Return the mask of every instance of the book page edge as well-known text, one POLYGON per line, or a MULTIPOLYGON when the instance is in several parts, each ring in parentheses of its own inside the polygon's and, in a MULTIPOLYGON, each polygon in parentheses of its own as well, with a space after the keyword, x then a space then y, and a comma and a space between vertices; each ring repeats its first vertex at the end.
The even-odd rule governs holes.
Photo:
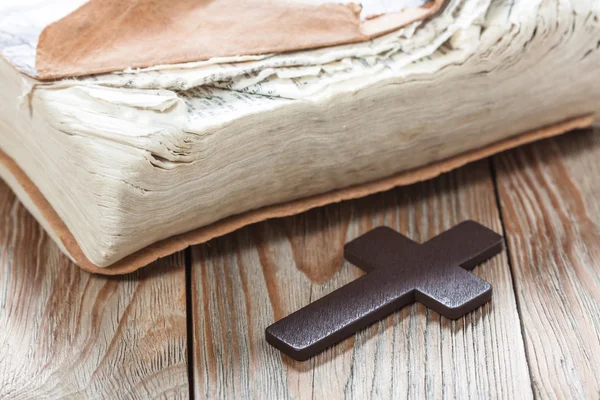
POLYGON ((25 194, 30 198, 23 202, 27 208, 35 207, 35 210, 29 210, 37 219, 44 218, 40 222, 46 229, 51 228, 50 237, 60 240, 59 245, 77 265, 88 272, 106 275, 117 275, 131 273, 157 260, 182 250, 190 246, 206 242, 216 237, 222 236, 248 225, 269 219, 286 217, 329 204, 357 198, 430 179, 470 163, 528 143, 562 134, 572 130, 590 127, 594 121, 594 114, 588 114, 515 136, 487 146, 418 168, 374 181, 300 199, 285 203, 268 206, 223 219, 207 226, 195 229, 182 234, 164 239, 140 250, 107 267, 100 267, 94 264, 86 257, 73 236, 62 220, 34 184, 13 159, 0 150, 0 163, 14 178, 7 182, 16 193, 25 194), (19 188, 13 187, 17 183, 19 188))

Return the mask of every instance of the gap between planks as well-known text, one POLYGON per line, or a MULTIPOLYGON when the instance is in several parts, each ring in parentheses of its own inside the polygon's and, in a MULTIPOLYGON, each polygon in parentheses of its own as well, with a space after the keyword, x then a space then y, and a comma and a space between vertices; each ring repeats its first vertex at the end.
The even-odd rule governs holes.
POLYGON ((505 220, 502 209, 500 196, 498 188, 498 180, 497 173, 493 159, 493 157, 488 158, 491 176, 494 187, 494 193, 496 200, 496 204, 502 229, 502 233, 508 264, 510 270, 512 283, 513 283, 513 291, 516 301, 517 312, 521 330, 522 339, 525 346, 524 351, 527 362, 528 370, 532 387, 532 393, 534 393, 533 380, 531 369, 529 366, 530 360, 530 356, 528 353, 527 344, 527 340, 524 333, 524 326, 521 308, 521 304, 522 300, 517 290, 515 279, 515 274, 507 232, 505 224, 505 220))
POLYGON ((191 276, 192 261, 191 246, 183 250, 185 267, 185 283, 186 305, 186 319, 187 349, 186 356, 188 379, 188 392, 190 400, 195 398, 194 391, 194 376, 193 371, 194 361, 193 346, 194 328, 192 310, 193 309, 192 304, 193 299, 192 292, 192 274, 191 276))

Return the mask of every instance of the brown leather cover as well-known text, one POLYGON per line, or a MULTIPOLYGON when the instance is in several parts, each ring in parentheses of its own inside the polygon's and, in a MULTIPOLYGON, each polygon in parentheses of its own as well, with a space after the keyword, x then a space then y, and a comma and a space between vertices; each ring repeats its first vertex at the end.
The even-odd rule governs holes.
POLYGON ((307 49, 365 41, 397 29, 410 23, 430 17, 439 11, 446 0, 433 0, 420 7, 377 16, 361 21, 359 5, 327 3, 321 5, 290 1, 254 0, 91 0, 72 13, 45 28, 39 38, 36 57, 36 68, 42 80, 123 70, 130 67, 134 68, 204 60, 214 57, 263 54, 307 49))
POLYGON ((210 225, 162 240, 130 255, 107 268, 100 268, 89 261, 83 253, 70 231, 34 184, 13 160, 0 150, 0 161, 13 175, 60 239, 64 247, 79 266, 90 272, 107 275, 125 274, 136 270, 156 260, 181 250, 191 245, 202 243, 216 237, 224 235, 247 225, 268 219, 289 216, 323 205, 361 197, 378 192, 385 191, 397 186, 402 186, 429 179, 469 163, 489 156, 499 152, 541 139, 551 137, 575 129, 592 126, 594 115, 587 115, 516 136, 480 149, 461 154, 445 160, 375 181, 297 200, 283 204, 269 206, 227 218, 210 225))

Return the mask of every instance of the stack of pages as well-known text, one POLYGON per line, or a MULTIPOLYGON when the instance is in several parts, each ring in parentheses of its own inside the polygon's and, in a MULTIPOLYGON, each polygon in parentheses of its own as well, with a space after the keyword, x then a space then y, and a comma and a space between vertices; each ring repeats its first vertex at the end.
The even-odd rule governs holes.
POLYGON ((0 175, 64 252, 81 267, 94 272, 112 274, 129 272, 183 248, 232 231, 247 224, 423 180, 510 147, 589 125, 600 108, 600 1, 590 0, 363 0, 362 4, 333 0, 172 0, 66 0, 3 0, 0 13, 0 175))

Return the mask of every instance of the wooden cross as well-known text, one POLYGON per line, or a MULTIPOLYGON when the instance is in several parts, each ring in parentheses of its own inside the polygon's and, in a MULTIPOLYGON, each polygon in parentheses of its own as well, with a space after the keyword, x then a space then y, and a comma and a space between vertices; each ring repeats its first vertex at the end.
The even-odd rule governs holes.
POLYGON ((269 326, 266 330, 266 340, 272 345, 296 360, 304 360, 377 321, 390 313, 416 301, 448 318, 456 319, 475 309, 491 299, 492 291, 490 284, 468 272, 478 264, 503 250, 503 237, 474 221, 466 221, 435 237, 421 245, 387 227, 379 227, 346 244, 343 254, 348 261, 364 270, 367 274, 269 326))

